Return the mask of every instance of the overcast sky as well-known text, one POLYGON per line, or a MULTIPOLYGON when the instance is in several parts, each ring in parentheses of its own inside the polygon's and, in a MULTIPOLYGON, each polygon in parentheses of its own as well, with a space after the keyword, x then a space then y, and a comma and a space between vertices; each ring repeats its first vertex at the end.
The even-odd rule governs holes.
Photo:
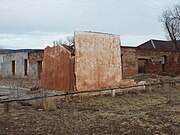
POLYGON ((176 4, 180 4, 180 0, 0 0, 0 48, 43 48, 50 44, 52 44, 53 40, 57 40, 61 38, 64 38, 68 35, 72 35, 74 31, 93 31, 117 34, 121 35, 120 36, 122 45, 128 45, 135 46, 146 41, 150 39, 165 39, 165 36, 162 23, 158 21, 158 17, 161 15, 162 11, 176 4))

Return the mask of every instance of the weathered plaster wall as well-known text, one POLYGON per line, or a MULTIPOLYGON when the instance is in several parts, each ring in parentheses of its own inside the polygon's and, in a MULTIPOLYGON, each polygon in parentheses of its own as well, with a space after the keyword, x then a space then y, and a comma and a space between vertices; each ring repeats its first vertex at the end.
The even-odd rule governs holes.
POLYGON ((38 51, 40 52, 29 52, 31 53, 26 52, 8 53, 4 54, 0 54, 0 77, 9 77, 26 78, 30 78, 37 79, 38 77, 38 66, 37 61, 42 61, 43 59, 43 51, 38 51), (12 61, 15 60, 15 75, 12 74, 12 61), (24 60, 27 59, 27 75, 25 75, 25 71, 24 67, 25 65, 24 60))
POLYGON ((76 32, 75 35, 75 68, 76 84, 76 88, 78 91, 81 90, 96 90, 106 88, 117 87, 119 84, 122 78, 121 67, 121 54, 120 43, 120 39, 118 35, 104 34, 100 33, 84 32, 76 32))
POLYGON ((72 54, 67 49, 60 45, 59 45, 52 47, 47 47, 44 52, 44 58, 42 74, 41 81, 41 87, 45 89, 55 90, 68 91, 74 91, 75 80, 74 75, 74 57, 70 55, 72 54))
POLYGON ((40 71, 38 69, 38 61, 41 62, 43 61, 44 53, 44 51, 37 51, 33 52, 29 52, 28 54, 29 66, 29 76, 33 78, 37 78, 41 73, 39 73, 40 71))
POLYGON ((138 68, 136 56, 136 49, 132 47, 121 47, 122 53, 121 57, 122 59, 122 65, 123 79, 126 78, 127 78, 131 76, 137 75, 138 73, 138 68))
POLYGON ((0 75, 2 73, 4 60, 4 55, 0 55, 0 75))
POLYGON ((27 53, 9 53, 5 54, 1 54, 0 57, 0 76, 3 77, 11 77, 12 75, 12 60, 15 60, 16 61, 15 76, 16 77, 24 77, 24 59, 28 59, 27 53))

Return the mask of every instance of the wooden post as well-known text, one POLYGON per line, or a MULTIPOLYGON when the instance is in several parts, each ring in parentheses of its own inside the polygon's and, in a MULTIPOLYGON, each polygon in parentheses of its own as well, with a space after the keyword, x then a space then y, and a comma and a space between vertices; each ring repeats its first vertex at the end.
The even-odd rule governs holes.
POLYGON ((65 102, 67 102, 68 104, 69 96, 67 91, 65 97, 65 102))
POLYGON ((148 93, 149 89, 148 85, 143 86, 145 87, 145 91, 147 91, 148 93))
POLYGON ((115 90, 112 89, 111 92, 112 97, 115 97, 115 90))
POLYGON ((180 88, 180 82, 177 82, 177 88, 180 88))
POLYGON ((99 93, 100 97, 103 97, 103 92, 101 90, 99 93))
POLYGON ((4 113, 9 113, 9 107, 10 109, 9 102, 5 102, 7 103, 4 103, 4 113))
POLYGON ((173 87, 173 82, 170 82, 169 85, 171 87, 173 87))
POLYGON ((176 88, 176 84, 177 83, 173 82, 173 87, 176 88))

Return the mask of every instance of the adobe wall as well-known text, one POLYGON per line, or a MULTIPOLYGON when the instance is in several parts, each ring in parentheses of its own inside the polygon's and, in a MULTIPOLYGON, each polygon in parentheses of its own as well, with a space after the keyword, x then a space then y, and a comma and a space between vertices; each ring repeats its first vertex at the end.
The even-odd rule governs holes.
POLYGON ((131 76, 137 75, 138 73, 138 65, 136 57, 136 49, 132 47, 121 47, 122 53, 121 57, 122 59, 122 71, 123 79, 127 78, 131 76))
POLYGON ((38 62, 42 62, 43 60, 44 55, 44 51, 33 51, 35 52, 30 52, 28 53, 29 67, 29 76, 32 78, 38 78, 39 74, 40 74, 38 70, 38 62))
POLYGON ((119 84, 122 78, 121 65, 121 58, 120 39, 118 35, 115 35, 107 34, 88 32, 75 32, 75 68, 76 84, 76 88, 78 91, 83 90, 95 90, 107 88, 115 87, 119 86, 119 84))
POLYGON ((136 55, 137 59, 141 58, 148 59, 147 64, 147 73, 160 74, 161 74, 174 75, 172 74, 180 75, 180 52, 178 51, 165 51, 161 50, 147 49, 136 49, 136 55), (166 60, 164 66, 164 70, 165 70, 163 73, 162 64, 162 57, 165 56, 166 56, 166 60))
POLYGON ((12 53, 0 54, 0 76, 3 77, 15 77, 20 78, 18 77, 22 78, 25 77, 24 74, 24 59, 28 59, 28 57, 27 53, 22 52, 20 53, 12 53), (15 75, 12 74, 12 63, 13 59, 15 62, 15 75))
POLYGON ((42 69, 41 80, 41 87, 45 89, 53 90, 68 91, 74 91, 74 85, 75 81, 74 74, 74 58, 71 54, 67 49, 60 45, 57 45, 57 46, 45 48, 44 54, 43 71, 42 69))
POLYGON ((122 67, 123 74, 123 78, 127 78, 133 76, 138 75, 138 59, 142 59, 147 60, 145 68, 147 74, 151 74, 168 75, 180 75, 180 52, 176 51, 167 51, 151 49, 143 49, 128 47, 121 47, 122 51, 122 61, 123 69, 122 67), (163 73, 162 62, 162 57, 165 56, 166 56, 166 60, 164 66, 164 71, 163 73))

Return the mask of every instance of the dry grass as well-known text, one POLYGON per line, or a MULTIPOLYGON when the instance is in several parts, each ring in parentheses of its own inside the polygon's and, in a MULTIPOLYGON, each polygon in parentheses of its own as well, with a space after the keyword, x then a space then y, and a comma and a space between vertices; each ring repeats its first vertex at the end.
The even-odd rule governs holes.
POLYGON ((34 86, 38 86, 39 84, 39 80, 35 79, 26 78, 20 79, 22 78, 0 78, 0 86, 6 86, 17 87, 30 88, 34 86))
POLYGON ((53 111, 57 110, 57 104, 54 98, 46 98, 44 99, 40 99, 33 101, 33 106, 35 109, 35 110, 39 111, 37 110, 49 111, 53 111))
POLYGON ((180 89, 167 86, 162 89, 153 88, 151 92, 147 92, 143 93, 137 92, 129 94, 120 95, 113 98, 110 96, 92 96, 72 97, 68 98, 68 102, 63 99, 57 98, 45 99, 40 101, 36 101, 32 106, 23 106, 19 104, 16 104, 12 106, 9 114, 3 114, 3 109, 1 105, 0 110, 0 127, 1 135, 22 135, 20 134, 28 135, 32 134, 41 135, 47 134, 51 135, 68 134, 133 134, 147 135, 160 134, 176 135, 180 134, 180 89))

